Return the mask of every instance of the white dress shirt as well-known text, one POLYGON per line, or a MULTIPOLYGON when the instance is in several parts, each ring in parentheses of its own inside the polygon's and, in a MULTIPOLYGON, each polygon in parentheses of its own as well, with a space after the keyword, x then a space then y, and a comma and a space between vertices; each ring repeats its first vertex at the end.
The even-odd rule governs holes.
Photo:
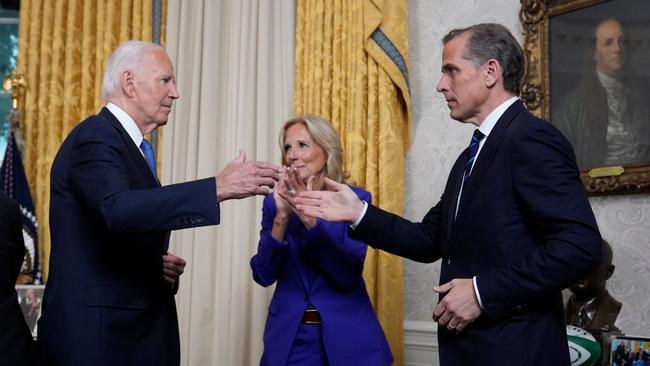
POLYGON ((116 105, 109 102, 105 107, 115 116, 126 131, 144 158, 144 154, 140 147, 141 143, 144 138, 143 134, 140 132, 139 128, 133 119, 122 109, 116 105))

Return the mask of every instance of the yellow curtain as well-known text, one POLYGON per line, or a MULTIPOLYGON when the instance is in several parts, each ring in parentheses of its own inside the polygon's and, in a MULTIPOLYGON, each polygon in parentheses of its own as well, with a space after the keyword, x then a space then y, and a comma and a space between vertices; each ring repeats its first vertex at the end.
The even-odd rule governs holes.
MULTIPOLYGON (((298 0, 296 16, 296 32, 294 114, 314 113, 329 118, 340 133, 345 153, 345 168, 351 175, 350 182, 364 187, 372 193, 374 204, 386 210, 399 214, 403 212, 403 164, 408 145, 410 124, 410 98, 408 88, 407 65, 408 61, 407 0, 369 0, 357 1, 335 0, 298 0)), ((401 258, 369 248, 365 265, 364 276, 373 304, 390 344, 397 365, 403 365, 403 271, 401 258)))
POLYGON ((103 104, 101 97, 102 78, 106 61, 112 50, 123 41, 134 39, 152 41, 152 0, 22 0, 20 12, 19 47, 17 72, 25 77, 26 87, 24 99, 19 101, 18 107, 22 112, 21 128, 25 139, 25 167, 35 205, 36 214, 39 221, 39 245, 42 271, 45 279, 49 270, 50 239, 49 226, 50 170, 55 154, 70 130, 84 118, 97 112, 103 104))

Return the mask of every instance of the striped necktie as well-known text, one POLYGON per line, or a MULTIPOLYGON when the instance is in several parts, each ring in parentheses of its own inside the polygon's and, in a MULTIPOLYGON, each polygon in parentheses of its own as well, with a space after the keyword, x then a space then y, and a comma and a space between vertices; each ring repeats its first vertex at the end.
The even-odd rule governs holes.
POLYGON ((140 147, 144 154, 145 158, 146 161, 154 177, 157 177, 156 168, 156 163, 155 154, 151 145, 146 139, 143 139, 141 144, 140 147))
POLYGON ((473 167, 473 165, 477 155, 480 142, 485 136, 479 129, 476 129, 473 134, 471 141, 469 145, 469 157, 466 164, 463 179, 464 184, 471 174, 473 167))
POLYGON ((469 156, 467 161, 465 167, 462 184, 457 198, 454 219, 455 220, 458 213, 459 208, 463 190, 467 180, 471 174, 473 168, 473 164, 475 160, 477 155, 480 142, 485 136, 477 128, 473 134, 471 141, 469 145, 469 156))

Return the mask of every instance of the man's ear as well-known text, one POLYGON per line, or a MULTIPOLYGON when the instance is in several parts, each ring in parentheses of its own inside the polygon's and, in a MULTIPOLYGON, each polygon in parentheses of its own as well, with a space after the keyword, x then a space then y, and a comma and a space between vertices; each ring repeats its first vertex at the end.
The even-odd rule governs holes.
POLYGON ((608 266, 605 280, 610 279, 613 274, 615 270, 615 265, 611 264, 609 265, 608 266))
POLYGON ((135 93, 134 80, 134 76, 132 72, 128 71, 124 71, 122 74, 121 80, 122 88, 124 92, 124 96, 125 95, 129 97, 133 97, 135 93))
POLYGON ((484 73, 485 71, 484 80, 485 84, 487 88, 491 88, 496 84, 498 80, 501 76, 501 68, 498 62, 494 59, 489 59, 485 64, 484 73))

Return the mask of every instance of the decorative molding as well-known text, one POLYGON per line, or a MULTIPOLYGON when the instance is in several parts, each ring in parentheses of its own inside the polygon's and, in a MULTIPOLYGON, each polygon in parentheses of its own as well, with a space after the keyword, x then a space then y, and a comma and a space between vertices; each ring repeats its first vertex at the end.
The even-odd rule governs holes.
POLYGON ((406 366, 439 366, 437 332, 436 324, 432 321, 407 321, 404 321, 404 357, 406 366))
POLYGON ((650 191, 650 166, 643 166, 639 167, 631 167, 623 168, 623 174, 613 176, 597 177, 593 177, 586 171, 581 173, 581 178, 585 184, 588 193, 593 196, 600 195, 624 193, 638 193, 650 191))

